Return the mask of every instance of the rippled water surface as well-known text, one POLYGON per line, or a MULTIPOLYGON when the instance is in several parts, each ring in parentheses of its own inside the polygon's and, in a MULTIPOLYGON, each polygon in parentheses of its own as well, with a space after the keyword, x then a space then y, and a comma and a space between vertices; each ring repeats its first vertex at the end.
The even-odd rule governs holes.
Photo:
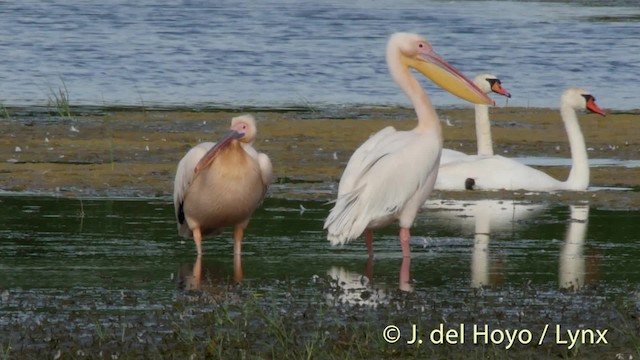
MULTIPOLYGON (((602 2, 456 1, 259 1, 172 1, 159 3, 145 0, 134 2, 111 0, 98 2, 34 2, 10 1, 0 3, 3 18, 0 24, 0 80, 0 102, 5 105, 44 105, 65 86, 72 105, 110 105, 265 106, 404 105, 409 104, 389 78, 384 61, 384 46, 389 34, 398 31, 413 31, 427 36, 441 55, 469 76, 486 71, 497 73, 513 95, 508 105, 543 107, 556 107, 563 88, 577 85, 589 88, 603 108, 628 109, 637 108, 640 43, 637 36, 640 29, 640 8, 635 1, 602 2)), ((424 81, 437 106, 462 105, 461 101, 424 81)))
MULTIPOLYGON (((431 201, 416 223, 412 240, 411 286, 418 290, 441 286, 447 289, 511 285, 528 282, 551 289, 597 285, 614 289, 620 284, 640 285, 640 264, 635 260, 639 256, 637 212, 604 211, 581 205, 550 207, 544 205, 494 200, 470 201, 431 201)), ((192 240, 182 240, 175 231, 172 204, 165 200, 75 199, 20 196, 0 198, 4 225, 0 233, 0 269, 2 288, 11 292, 31 290, 68 292, 145 291, 158 302, 171 298, 192 273, 196 258, 192 240)), ((377 234, 375 242, 376 259, 368 264, 364 241, 356 241, 344 247, 330 247, 321 227, 328 210, 324 203, 269 199, 253 218, 243 246, 242 273, 234 273, 232 243, 228 232, 219 238, 205 241, 202 271, 213 282, 237 281, 252 282, 292 280, 299 284, 301 294, 314 277, 339 274, 343 277, 357 279, 366 276, 390 289, 397 289, 401 255, 396 230, 390 228, 377 234)))

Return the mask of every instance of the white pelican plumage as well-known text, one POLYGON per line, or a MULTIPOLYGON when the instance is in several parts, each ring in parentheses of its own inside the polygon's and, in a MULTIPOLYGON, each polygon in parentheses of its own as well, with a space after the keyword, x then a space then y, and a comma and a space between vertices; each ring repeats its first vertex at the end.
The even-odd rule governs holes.
POLYGON ((250 114, 232 118, 230 133, 217 143, 205 142, 191 148, 178 164, 174 185, 174 204, 179 234, 187 238, 193 236, 198 255, 202 254, 202 237, 209 235, 215 235, 221 232, 223 227, 234 226, 234 254, 241 254, 241 244, 244 231, 252 214, 262 201, 272 178, 272 165, 267 155, 257 152, 252 146, 257 133, 255 119, 250 114))
POLYGON ((389 38, 386 53, 386 58, 391 75, 412 102, 418 118, 418 125, 411 131, 398 131, 391 126, 383 129, 371 137, 354 152, 347 165, 340 181, 336 203, 325 222, 324 228, 328 230, 328 239, 333 245, 346 243, 358 237, 364 232, 369 253, 372 256, 372 230, 383 227, 395 221, 400 221, 400 241, 404 257, 410 257, 409 239, 411 227, 418 211, 432 190, 437 175, 442 145, 442 130, 435 110, 426 94, 408 68, 413 68, 428 77, 438 85, 455 95, 474 103, 494 104, 492 100, 474 84, 436 54, 429 42, 419 35, 407 33, 396 33, 389 38))
MULTIPOLYGON (((493 146, 491 132, 491 125, 489 117, 489 107, 485 104, 475 104, 475 123, 477 146, 477 155, 484 156, 489 156, 493 155, 493 146)), ((494 93, 510 98, 511 94, 506 90, 502 86, 501 80, 492 74, 483 73, 478 75, 474 79, 474 84, 487 94, 494 93)), ((440 166, 450 162, 456 161, 471 156, 459 151, 444 148, 442 151, 440 166)))
POLYGON ((588 188, 590 175, 587 152, 584 137, 579 126, 576 110, 586 110, 603 116, 606 114, 595 104, 595 98, 582 88, 568 88, 561 97, 560 113, 565 126, 570 146, 572 161, 572 166, 568 179, 564 181, 558 180, 541 171, 523 164, 515 160, 498 155, 488 156, 472 156, 440 166, 438 178, 435 185, 435 189, 442 190, 464 190, 469 188, 468 179, 473 179, 474 188, 482 190, 516 190, 545 191, 564 190, 583 191, 588 188))

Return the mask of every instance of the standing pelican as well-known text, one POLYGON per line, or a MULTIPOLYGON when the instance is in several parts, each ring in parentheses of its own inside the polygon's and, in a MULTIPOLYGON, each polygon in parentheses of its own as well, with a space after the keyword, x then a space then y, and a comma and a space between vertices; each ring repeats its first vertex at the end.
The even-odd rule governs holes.
MULTIPOLYGON (((489 110, 487 104, 475 104, 475 124, 477 144, 477 156, 489 156, 493 155, 493 146, 491 132, 491 125, 489 117, 489 110)), ((475 77, 474 82, 478 87, 487 94, 494 93, 510 98, 511 94, 503 88, 500 79, 491 74, 482 73, 475 77)), ((470 159, 471 156, 459 151, 444 148, 442 150, 440 166, 450 162, 461 160, 466 158, 470 159)))
POLYGON ((328 239, 333 245, 346 243, 358 237, 364 232, 369 255, 373 254, 372 243, 373 239, 372 230, 383 227, 397 220, 400 225, 400 241, 404 257, 410 257, 410 230, 417 212, 432 190, 437 175, 442 145, 442 132, 436 112, 429 99, 417 80, 411 73, 409 67, 417 70, 451 93, 471 102, 493 104, 492 100, 474 84, 436 54, 429 42, 416 34, 396 33, 390 37, 387 47, 386 58, 391 75, 412 102, 418 118, 418 125, 411 131, 398 131, 390 125, 371 137, 354 152, 347 165, 340 181, 336 203, 325 222, 324 228, 328 230, 328 239))
POLYGON ((272 165, 267 155, 257 152, 252 146, 257 133, 255 119, 250 114, 232 118, 230 131, 219 143, 204 142, 190 149, 178 164, 174 185, 174 204, 179 234, 187 238, 193 236, 198 256, 202 254, 202 236, 219 234, 223 227, 234 226, 234 254, 239 255, 244 231, 252 214, 262 201, 272 177, 272 165))

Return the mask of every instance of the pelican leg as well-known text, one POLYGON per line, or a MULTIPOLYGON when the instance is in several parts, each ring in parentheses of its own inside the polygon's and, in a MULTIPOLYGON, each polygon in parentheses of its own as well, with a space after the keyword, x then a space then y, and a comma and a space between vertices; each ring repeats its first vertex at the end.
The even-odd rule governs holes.
POLYGON ((365 239, 367 247, 368 253, 368 255, 371 259, 373 256, 373 234, 372 230, 368 229, 366 229, 365 232, 365 239))
POLYGON ((202 255, 202 244, 201 246, 202 241, 202 237, 201 233, 200 228, 196 228, 192 230, 193 234, 193 238, 196 246, 198 258, 199 257, 202 255))
POLYGON ((234 269, 234 283, 238 283, 242 282, 243 278, 243 272, 241 260, 241 254, 239 253, 235 253, 234 256, 234 263, 233 261, 234 269))
POLYGON ((403 254, 403 257, 409 257, 411 256, 410 243, 410 232, 409 228, 407 228, 401 227, 399 236, 400 238, 400 242, 403 254))
POLYGON ((196 261, 193 266, 192 279, 192 283, 190 284, 191 286, 186 290, 193 290, 198 289, 201 287, 202 277, 202 256, 198 255, 196 261))
POLYGON ((240 225, 236 225, 234 228, 234 253, 235 255, 239 255, 241 254, 241 250, 243 237, 244 228, 240 225))
POLYGON ((400 270, 399 277, 399 286, 400 290, 405 291, 413 291, 410 283, 410 275, 411 257, 403 257, 400 270))

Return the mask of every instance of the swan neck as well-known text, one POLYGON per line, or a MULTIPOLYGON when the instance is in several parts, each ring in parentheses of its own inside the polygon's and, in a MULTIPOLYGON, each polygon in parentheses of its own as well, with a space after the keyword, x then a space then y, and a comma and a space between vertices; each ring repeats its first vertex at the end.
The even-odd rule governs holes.
POLYGON ((572 165, 569 176, 565 184, 567 189, 574 190, 585 190, 589 185, 589 180, 590 172, 586 147, 584 137, 580 127, 575 109, 567 105, 562 104, 561 107, 561 114, 567 134, 569 142, 572 160, 572 165))
POLYGON ((485 155, 490 156, 494 155, 492 141, 491 130, 491 126, 489 116, 489 109, 488 105, 480 104, 475 104, 475 124, 477 144, 477 151, 478 155, 485 155))

